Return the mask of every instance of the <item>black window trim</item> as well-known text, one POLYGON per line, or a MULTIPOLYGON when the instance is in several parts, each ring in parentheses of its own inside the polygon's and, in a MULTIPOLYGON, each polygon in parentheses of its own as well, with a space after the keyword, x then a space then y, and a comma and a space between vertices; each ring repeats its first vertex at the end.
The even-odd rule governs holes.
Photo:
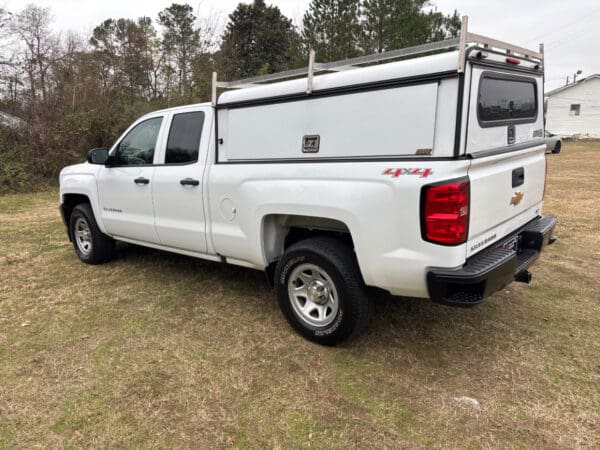
POLYGON ((537 81, 535 78, 531 77, 520 76, 503 73, 492 71, 483 71, 481 74, 478 85, 476 112, 478 122, 481 128, 487 128, 503 126, 514 124, 514 125, 521 124, 534 123, 538 120, 539 112, 538 90, 537 81), (480 118, 479 104, 481 93, 481 86, 484 78, 500 80, 525 82, 533 85, 534 89, 535 109, 535 113, 533 117, 529 118, 523 118, 485 121, 480 118))
MULTIPOLYGON (((161 123, 158 135, 157 136, 156 144, 160 143, 159 142, 159 137, 161 137, 161 132, 164 125, 164 114, 159 116, 149 117, 136 123, 134 123, 113 147, 112 154, 115 158, 121 143, 127 136, 130 132, 138 126, 148 121, 161 118, 161 123)), ((111 165, 111 167, 148 167, 157 166, 157 164, 152 163, 150 164, 119 164, 111 165)), ((157 153, 155 146, 155 151, 153 155, 153 160, 157 153)))
POLYGON ((166 136, 166 140, 163 155, 163 162, 158 164, 154 164, 154 166, 183 166, 197 164, 200 160, 200 148, 202 144, 202 137, 206 120, 206 114, 204 110, 199 109, 197 110, 191 110, 187 111, 173 112, 170 117, 169 129, 166 136), (202 113, 203 116, 202 127, 199 144, 198 145, 198 158, 194 161, 179 163, 166 163, 167 150, 168 146, 168 141, 173 124, 175 116, 190 113, 202 113))

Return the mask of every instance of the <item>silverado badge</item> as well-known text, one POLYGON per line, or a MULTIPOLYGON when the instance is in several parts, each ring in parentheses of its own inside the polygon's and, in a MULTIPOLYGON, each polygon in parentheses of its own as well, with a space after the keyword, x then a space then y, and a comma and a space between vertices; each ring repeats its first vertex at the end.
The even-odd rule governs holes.
POLYGON ((511 205, 516 206, 520 203, 524 195, 524 193, 520 191, 517 191, 512 197, 510 203, 511 205))

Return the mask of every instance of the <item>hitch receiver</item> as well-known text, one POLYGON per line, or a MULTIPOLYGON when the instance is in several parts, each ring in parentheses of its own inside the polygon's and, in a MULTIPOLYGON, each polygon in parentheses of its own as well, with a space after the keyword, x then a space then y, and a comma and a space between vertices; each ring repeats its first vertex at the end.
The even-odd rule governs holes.
POLYGON ((532 274, 528 270, 524 270, 516 275, 515 277, 515 281, 520 282, 522 282, 528 284, 531 282, 532 278, 532 274))

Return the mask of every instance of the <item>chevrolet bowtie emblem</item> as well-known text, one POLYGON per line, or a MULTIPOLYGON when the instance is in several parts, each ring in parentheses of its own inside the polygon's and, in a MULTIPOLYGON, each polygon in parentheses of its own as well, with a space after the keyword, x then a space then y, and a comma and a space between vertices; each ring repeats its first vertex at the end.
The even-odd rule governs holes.
POLYGON ((512 196, 510 203, 511 205, 516 206, 520 203, 525 193, 518 191, 512 196))

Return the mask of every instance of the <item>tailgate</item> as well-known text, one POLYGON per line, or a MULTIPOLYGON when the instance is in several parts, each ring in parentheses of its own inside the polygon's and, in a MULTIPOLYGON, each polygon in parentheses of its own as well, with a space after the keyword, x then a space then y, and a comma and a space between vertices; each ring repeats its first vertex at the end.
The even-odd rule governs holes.
POLYGON ((480 251, 540 215, 545 183, 545 144, 542 138, 543 134, 543 78, 541 73, 520 72, 473 64, 471 68, 471 84, 467 124, 466 151, 471 160, 468 172, 471 185, 471 194, 469 236, 467 244, 467 257, 480 251))
POLYGON ((481 158, 473 160, 468 170, 471 185, 469 237, 467 244, 467 257, 475 254, 541 214, 541 206, 544 190, 545 168, 545 146, 541 145, 526 150, 481 158))

